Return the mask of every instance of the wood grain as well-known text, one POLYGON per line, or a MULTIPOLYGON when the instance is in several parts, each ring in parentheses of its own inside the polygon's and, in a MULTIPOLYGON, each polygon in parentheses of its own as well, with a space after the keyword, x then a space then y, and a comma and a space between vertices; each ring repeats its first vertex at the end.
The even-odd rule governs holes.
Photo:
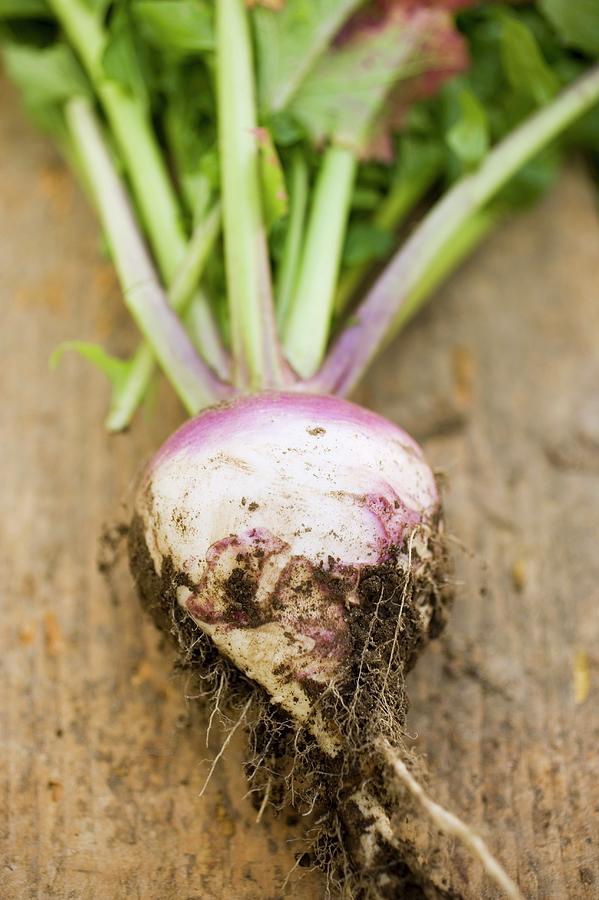
MULTIPOLYGON (((0 579, 2 586, 0 737, 2 758, 0 814, 0 895, 4 898, 185 898, 321 898, 326 888, 318 873, 294 874, 285 890, 282 886, 303 838, 301 824, 268 817, 256 827, 239 766, 240 746, 232 744, 205 795, 199 798, 209 754, 201 730, 191 725, 182 683, 171 674, 172 661, 152 626, 141 618, 124 569, 111 595, 97 571, 98 539, 104 525, 116 521, 139 465, 183 416, 166 388, 126 435, 109 438, 101 428, 108 395, 101 376, 72 356, 51 374, 47 359, 58 342, 75 337, 102 341, 116 353, 133 347, 135 336, 121 305, 110 265, 102 259, 94 217, 51 148, 26 122, 9 87, 0 86, 1 457, 0 579)), ((446 473, 448 524, 455 541, 459 598, 449 633, 425 655, 411 678, 411 734, 430 762, 432 794, 479 828, 530 898, 593 898, 599 895, 599 715, 597 711, 599 651, 599 289, 599 228, 593 192, 583 172, 571 171, 540 207, 505 226, 463 269, 382 359, 361 391, 361 399, 404 425, 423 441, 431 460, 446 473)), ((454 862, 467 897, 496 897, 474 862, 456 846, 454 862)))

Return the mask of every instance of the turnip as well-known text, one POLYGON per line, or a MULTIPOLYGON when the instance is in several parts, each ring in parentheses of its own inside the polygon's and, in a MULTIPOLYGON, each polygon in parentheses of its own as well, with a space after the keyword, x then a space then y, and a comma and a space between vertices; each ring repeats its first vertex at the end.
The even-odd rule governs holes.
MULTIPOLYGON (((345 400, 381 347, 505 212, 506 200, 493 203, 508 179, 599 99, 599 72, 595 66, 562 91, 538 53, 536 76, 551 103, 533 113, 518 94, 513 107, 530 112, 487 153, 490 127, 479 99, 462 84, 461 113, 444 138, 453 153, 444 175, 462 174, 384 266, 350 316, 342 315, 385 240, 443 172, 436 144, 415 170, 391 178, 384 168, 386 198, 371 222, 355 214, 373 192, 368 159, 381 149, 393 156, 392 136, 415 99, 467 67, 466 47, 446 9, 465 3, 294 2, 249 13, 240 0, 193 4, 173 2, 90 4, 83 0, 40 0, 27 15, 41 18, 38 44, 24 46, 13 35, 6 49, 7 65, 35 115, 54 132, 94 201, 122 287, 124 299, 145 340, 130 361, 116 359, 91 343, 68 343, 103 369, 113 384, 109 429, 123 429, 144 397, 157 360, 192 418, 166 442, 140 476, 128 536, 131 569, 141 601, 164 631, 172 635, 210 708, 232 710, 248 737, 245 767, 259 814, 288 803, 315 815, 310 854, 329 873, 329 887, 348 896, 455 896, 438 830, 463 839, 508 896, 517 897, 517 889, 475 834, 427 797, 403 740, 408 703, 404 678, 426 645, 444 626, 453 595, 438 485, 416 442, 396 425, 345 400), (188 115, 181 86, 199 73, 211 100, 188 115), (343 269, 348 222, 373 244, 343 269), (173 184, 148 109, 159 119, 165 95, 170 99, 158 133, 167 138, 173 184), (62 28, 56 42, 45 47, 48 28, 62 28)), ((515 85, 522 56, 504 43, 501 50, 515 85)), ((581 59, 568 59, 564 71, 577 71, 581 59)))
POLYGON ((288 787, 306 807, 321 806, 328 788, 338 799, 324 830, 327 834, 335 821, 347 832, 365 869, 375 869, 390 850, 382 831, 363 826, 373 809, 389 807, 389 795, 363 785, 377 771, 375 745, 384 736, 397 745, 404 725, 406 706, 404 678, 423 646, 443 628, 451 592, 447 576, 440 503, 434 476, 413 439, 392 423, 343 399, 293 393, 265 393, 216 406, 181 427, 150 463, 139 485, 129 540, 131 567, 143 603, 177 640, 184 659, 195 658, 201 675, 215 677, 213 647, 220 652, 237 688, 241 675, 262 689, 254 704, 253 747, 248 763, 253 783, 275 795, 272 780, 290 781, 288 787), (202 659, 202 645, 208 646, 208 660, 202 659))
POLYGON ((439 632, 444 616, 444 581, 440 571, 443 556, 439 500, 433 475, 415 442, 393 424, 344 400, 302 394, 263 394, 219 406, 188 422, 168 441, 148 468, 137 495, 130 545, 133 573, 147 605, 163 604, 160 615, 174 621, 180 616, 173 603, 208 635, 221 653, 268 692, 274 702, 309 730, 322 751, 335 758, 343 746, 342 710, 359 701, 360 668, 372 646, 380 656, 378 676, 369 663, 361 675, 366 683, 380 676, 381 691, 369 695, 371 718, 383 721, 398 687, 397 676, 415 658, 418 648, 439 632), (393 682, 382 691, 385 675, 393 682))

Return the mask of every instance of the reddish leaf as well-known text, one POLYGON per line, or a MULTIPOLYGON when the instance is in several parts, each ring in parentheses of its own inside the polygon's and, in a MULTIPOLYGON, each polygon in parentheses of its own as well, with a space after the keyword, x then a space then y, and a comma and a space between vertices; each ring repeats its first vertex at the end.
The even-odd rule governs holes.
POLYGON ((290 109, 318 143, 327 138, 352 147, 362 155, 387 159, 392 151, 391 134, 403 124, 407 110, 416 100, 434 93, 446 80, 467 67, 468 57, 465 43, 456 28, 449 10, 464 5, 470 0, 375 0, 350 18, 338 34, 333 44, 303 81, 291 103, 290 109))
POLYGON ((455 25, 451 14, 461 9, 478 5, 480 0, 373 0, 366 7, 355 14, 338 35, 336 45, 342 46, 364 39, 378 29, 387 27, 390 21, 400 18, 414 45, 414 56, 419 54, 427 61, 424 70, 412 77, 399 80, 390 91, 382 111, 373 123, 370 140, 364 151, 364 156, 389 162, 393 153, 392 134, 402 129, 407 112, 415 102, 435 94, 445 82, 466 69, 469 62, 466 44, 455 25))

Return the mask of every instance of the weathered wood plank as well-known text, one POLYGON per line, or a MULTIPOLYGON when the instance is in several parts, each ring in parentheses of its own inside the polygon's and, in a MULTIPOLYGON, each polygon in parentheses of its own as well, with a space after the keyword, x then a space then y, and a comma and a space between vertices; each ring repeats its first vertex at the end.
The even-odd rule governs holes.
MULTIPOLYGON (((0 734, 4 759, 0 808, 2 895, 11 898, 272 898, 283 895, 281 884, 292 863, 302 827, 268 817, 256 828, 234 745, 201 800, 207 752, 201 731, 189 726, 182 686, 170 675, 171 661, 150 624, 141 620, 124 572, 112 601, 95 566, 102 525, 115 520, 139 464, 182 417, 168 391, 159 394, 160 415, 145 414, 129 434, 109 439, 101 429, 107 394, 102 377, 74 358, 66 358, 57 373, 48 373, 48 354, 62 340, 75 337, 101 340, 120 353, 134 341, 109 264, 101 259, 94 218, 50 147, 25 123, 11 90, 2 84, 0 96, 0 290, 2 295, 0 432, 2 436, 0 567, 2 594, 0 734)), ((411 679, 411 731, 430 762, 433 794, 480 829, 530 898, 593 898, 599 891, 599 717, 597 709, 599 462, 599 228, 591 188, 582 173, 572 172, 538 209, 505 226, 381 360, 360 395, 422 439, 431 458, 447 475, 448 525, 456 540, 458 600, 450 632, 423 659, 411 679), (573 665, 586 655, 591 667, 590 694, 577 704, 573 665)), ((455 860, 467 897, 494 896, 475 864, 456 847, 455 860)), ((323 897, 324 882, 315 874, 290 882, 290 897, 323 897)))

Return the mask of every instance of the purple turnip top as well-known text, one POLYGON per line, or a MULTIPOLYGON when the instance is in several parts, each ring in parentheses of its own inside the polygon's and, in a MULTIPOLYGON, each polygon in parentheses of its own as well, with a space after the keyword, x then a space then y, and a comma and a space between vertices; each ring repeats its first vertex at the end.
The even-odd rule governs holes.
POLYGON ((435 479, 417 444, 404 431, 381 417, 342 399, 309 395, 273 393, 239 399, 233 403, 216 407, 188 422, 169 439, 149 465, 139 491, 136 511, 142 520, 145 540, 157 574, 161 575, 166 559, 175 574, 177 601, 235 665, 269 692, 271 699, 301 721, 314 720, 310 726, 326 752, 334 752, 335 735, 314 716, 314 699, 342 676, 344 662, 351 652, 347 613, 362 602, 358 590, 362 572, 389 562, 408 571, 414 560, 426 556, 427 529, 435 518, 439 503, 435 479))

